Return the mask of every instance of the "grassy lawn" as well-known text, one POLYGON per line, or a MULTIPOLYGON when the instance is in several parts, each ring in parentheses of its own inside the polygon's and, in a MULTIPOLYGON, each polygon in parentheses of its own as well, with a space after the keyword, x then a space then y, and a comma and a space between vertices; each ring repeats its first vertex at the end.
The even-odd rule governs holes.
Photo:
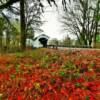
POLYGON ((0 100, 100 100, 100 51, 98 50, 62 50, 42 49, 35 49, 37 50, 30 51, 26 51, 22 53, 9 54, 3 55, 0 56, 0 100))

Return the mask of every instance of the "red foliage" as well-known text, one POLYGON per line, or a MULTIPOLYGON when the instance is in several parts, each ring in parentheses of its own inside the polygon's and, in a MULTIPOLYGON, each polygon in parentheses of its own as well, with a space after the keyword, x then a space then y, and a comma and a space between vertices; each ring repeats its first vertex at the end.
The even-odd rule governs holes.
POLYGON ((100 51, 88 51, 84 50, 80 51, 74 51, 67 53, 66 52, 68 51, 45 50, 46 54, 43 59, 39 59, 34 61, 34 58, 30 57, 19 57, 19 58, 13 55, 9 56, 4 56, 0 57, 0 98, 2 98, 2 100, 7 100, 5 99, 12 100, 100 100, 100 51))

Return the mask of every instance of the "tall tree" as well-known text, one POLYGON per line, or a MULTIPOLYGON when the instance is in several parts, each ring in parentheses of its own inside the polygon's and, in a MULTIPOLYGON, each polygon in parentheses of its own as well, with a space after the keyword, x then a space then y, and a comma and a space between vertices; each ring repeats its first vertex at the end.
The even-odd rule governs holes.
POLYGON ((2 44, 3 36, 3 32, 5 28, 5 20, 1 15, 0 18, 0 50, 2 48, 2 44))
POLYGON ((25 15, 25 8, 24 3, 25 5, 25 0, 21 0, 20 3, 20 16, 21 30, 21 50, 24 50, 26 47, 26 28, 25 15))
POLYGON ((95 12, 95 32, 93 42, 93 47, 95 47, 96 43, 97 34, 98 36, 100 34, 99 27, 100 29, 99 23, 100 25, 100 0, 97 0, 95 12))
POLYGON ((40 3, 36 1, 38 0, 26 0, 25 3, 25 14, 26 28, 26 34, 28 37, 29 39, 29 37, 32 38, 33 38, 35 32, 42 32, 43 31, 40 27, 43 23, 42 19, 41 21, 41 16, 43 12, 42 13, 42 8, 39 7, 39 5, 40 3))
MULTIPOLYGON (((20 26, 21 30, 21 43, 20 41, 21 45, 21 49, 24 50, 26 46, 26 32, 29 31, 29 27, 33 25, 31 25, 33 22, 32 17, 34 20, 33 16, 34 17, 32 14, 32 11, 34 13, 35 12, 36 14, 36 11, 33 10, 37 10, 38 13, 39 9, 38 11, 35 7, 35 9, 31 9, 31 11, 25 11, 26 9, 25 10, 26 4, 25 6, 26 0, 21 0, 20 3, 20 12, 19 13, 17 12, 17 14, 20 14, 20 24, 21 28, 20 26), (31 16, 30 17, 25 15, 27 14, 26 13, 30 14, 28 13, 30 13, 31 16), (31 19, 27 21, 27 19, 29 19, 31 17, 31 19)), ((6 3, 0 2, 4 5, 1 6, 2 9, 3 7, 9 9, 9 7, 11 11, 15 13, 16 13, 13 9, 10 8, 14 6, 9 5, 8 7, 8 4, 13 4, 10 0, 6 3)), ((34 1, 38 1, 36 0, 28 0, 31 1, 30 4, 30 6, 29 4, 27 9, 29 9, 32 2, 34 5, 34 1)), ((39 5, 38 8, 40 8, 39 5)), ((39 18, 39 15, 38 16, 39 18)), ((32 30, 32 27, 31 28, 32 30)))
MULTIPOLYGON (((26 35, 26 28, 25 15, 25 10, 24 3, 25 5, 25 0, 7 0, 6 2, 0 5, 0 9, 8 8, 8 7, 17 2, 20 2, 20 12, 21 26, 21 49, 24 50, 26 45, 25 46, 26 37, 25 33, 26 35)), ((56 2, 54 1, 56 0, 46 0, 51 6, 51 2, 52 2, 57 6, 56 2)), ((62 0, 62 4, 66 10, 66 0, 62 0)), ((38 6, 43 7, 43 4, 40 2, 43 0, 36 0, 38 1, 40 5, 38 6)), ((0 0, 1 3, 3 0, 0 0)), ((69 1, 70 1, 71 0, 69 0, 69 1)))
MULTIPOLYGON (((64 12, 64 14, 61 21, 63 24, 63 28, 71 33, 72 33, 77 36, 78 40, 79 40, 80 44, 89 45, 90 47, 92 43, 94 38, 95 38, 94 36, 96 35, 96 31, 95 33, 97 27, 99 26, 97 24, 96 26, 96 21, 98 24, 99 20, 97 21, 95 17, 96 15, 97 5, 98 4, 100 4, 100 2, 99 2, 100 0, 93 1, 94 0, 79 0, 75 1, 73 0, 73 2, 69 4, 69 2, 67 2, 67 10, 68 11, 64 12)), ((99 13, 100 9, 99 11, 97 13, 99 13)))

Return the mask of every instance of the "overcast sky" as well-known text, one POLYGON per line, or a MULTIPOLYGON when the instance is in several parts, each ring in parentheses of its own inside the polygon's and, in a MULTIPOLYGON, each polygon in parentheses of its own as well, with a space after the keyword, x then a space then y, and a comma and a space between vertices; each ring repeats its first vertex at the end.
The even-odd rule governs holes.
MULTIPOLYGON (((68 32, 65 32, 65 34, 62 30, 61 24, 59 20, 61 16, 63 9, 62 10, 61 0, 57 0, 58 9, 52 2, 52 7, 50 7, 50 6, 45 0, 43 4, 44 4, 44 13, 42 17, 42 20, 45 21, 46 21, 41 28, 41 30, 42 28, 44 32, 40 34, 42 34, 44 34, 48 35, 52 40, 52 38, 56 38, 60 40, 61 39, 63 39, 66 35, 67 37, 68 32)), ((72 35, 69 36, 72 38, 74 38, 74 36, 72 35)), ((39 35, 39 34, 35 34, 36 36, 39 35)))
MULTIPOLYGON (((46 3, 45 4, 46 6, 44 10, 45 12, 42 19, 46 21, 44 25, 41 27, 44 31, 43 33, 48 35, 48 37, 49 35, 51 39, 54 38, 60 39, 58 40, 65 38, 63 37, 67 36, 67 31, 65 34, 62 30, 61 23, 59 21, 60 18, 62 13, 61 0, 60 0, 57 2, 59 7, 58 6, 58 11, 57 8, 55 6, 51 7, 46 3)), ((74 36, 72 35, 69 36, 72 38, 74 38, 74 36)))
POLYGON ((46 12, 44 14, 44 18, 43 18, 46 22, 45 23, 42 27, 42 29, 43 29, 45 34, 46 34, 52 38, 56 38, 59 39, 63 38, 64 33, 63 35, 61 32, 61 24, 58 20, 58 14, 56 10, 52 8, 48 8, 46 12))
POLYGON ((44 10, 45 14, 44 12, 42 19, 44 21, 46 21, 42 27, 40 28, 44 30, 43 34, 44 34, 48 35, 51 39, 54 38, 56 38, 60 40, 61 39, 63 39, 66 34, 62 33, 61 23, 59 21, 59 17, 58 19, 60 12, 61 14, 60 10, 61 12, 61 8, 59 4, 59 3, 62 4, 59 2, 57 2, 59 6, 59 13, 56 7, 54 6, 50 7, 50 5, 47 5, 49 4, 45 2, 45 6, 44 10))

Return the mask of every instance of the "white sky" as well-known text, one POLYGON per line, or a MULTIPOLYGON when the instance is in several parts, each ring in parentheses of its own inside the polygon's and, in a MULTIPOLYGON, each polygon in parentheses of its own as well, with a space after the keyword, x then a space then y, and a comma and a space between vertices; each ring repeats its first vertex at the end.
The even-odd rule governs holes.
MULTIPOLYGON (((52 38, 56 38, 60 40, 64 38, 66 36, 67 36, 68 31, 67 33, 66 31, 66 33, 62 31, 61 23, 60 23, 58 19, 60 19, 57 17, 61 17, 60 14, 62 13, 63 9, 62 10, 61 0, 58 0, 57 3, 59 11, 58 13, 57 9, 53 3, 52 2, 52 7, 50 7, 50 6, 47 2, 43 1, 45 2, 43 3, 45 8, 44 9, 45 14, 44 12, 42 19, 44 21, 46 21, 41 28, 41 30, 42 28, 44 32, 41 34, 45 34, 48 35, 52 40, 52 38)), ((71 38, 76 38, 72 35, 70 35, 71 38)), ((35 34, 36 36, 40 34, 35 34)))
MULTIPOLYGON (((44 2, 44 6, 45 6, 44 10, 45 14, 44 12, 42 19, 44 21, 46 21, 41 28, 41 30, 42 28, 44 32, 42 33, 47 35, 51 38, 49 39, 55 38, 59 39, 59 40, 64 38, 65 34, 64 36, 64 33, 61 32, 62 28, 61 29, 61 24, 58 19, 58 15, 59 17, 57 9, 55 6, 50 7, 50 5, 46 2, 44 2)), ((57 7, 60 9, 61 9, 61 7, 57 7)), ((60 3, 61 4, 59 1, 56 3, 60 3)))
MULTIPOLYGON (((59 19, 60 18, 57 18, 62 16, 58 15, 62 13, 61 9, 62 9, 60 5, 61 5, 61 1, 59 2, 57 2, 59 6, 58 8, 59 10, 59 12, 58 12, 56 7, 55 6, 51 7, 50 6, 46 3, 44 4, 48 5, 45 9, 45 12, 43 16, 43 20, 48 21, 41 27, 44 31, 44 34, 48 35, 51 39, 54 38, 60 39, 58 40, 65 38, 63 37, 67 36, 67 31, 66 33, 62 32, 61 22, 60 24, 59 19)), ((74 36, 72 35, 69 36, 72 38, 74 38, 74 36)))
POLYGON ((44 17, 43 19, 47 21, 48 22, 44 22, 46 23, 42 26, 42 30, 43 29, 45 34, 46 34, 52 38, 62 39, 60 38, 62 38, 64 34, 61 33, 61 25, 59 21, 58 20, 58 15, 56 10, 55 12, 52 8, 48 10, 53 12, 45 12, 44 17))

